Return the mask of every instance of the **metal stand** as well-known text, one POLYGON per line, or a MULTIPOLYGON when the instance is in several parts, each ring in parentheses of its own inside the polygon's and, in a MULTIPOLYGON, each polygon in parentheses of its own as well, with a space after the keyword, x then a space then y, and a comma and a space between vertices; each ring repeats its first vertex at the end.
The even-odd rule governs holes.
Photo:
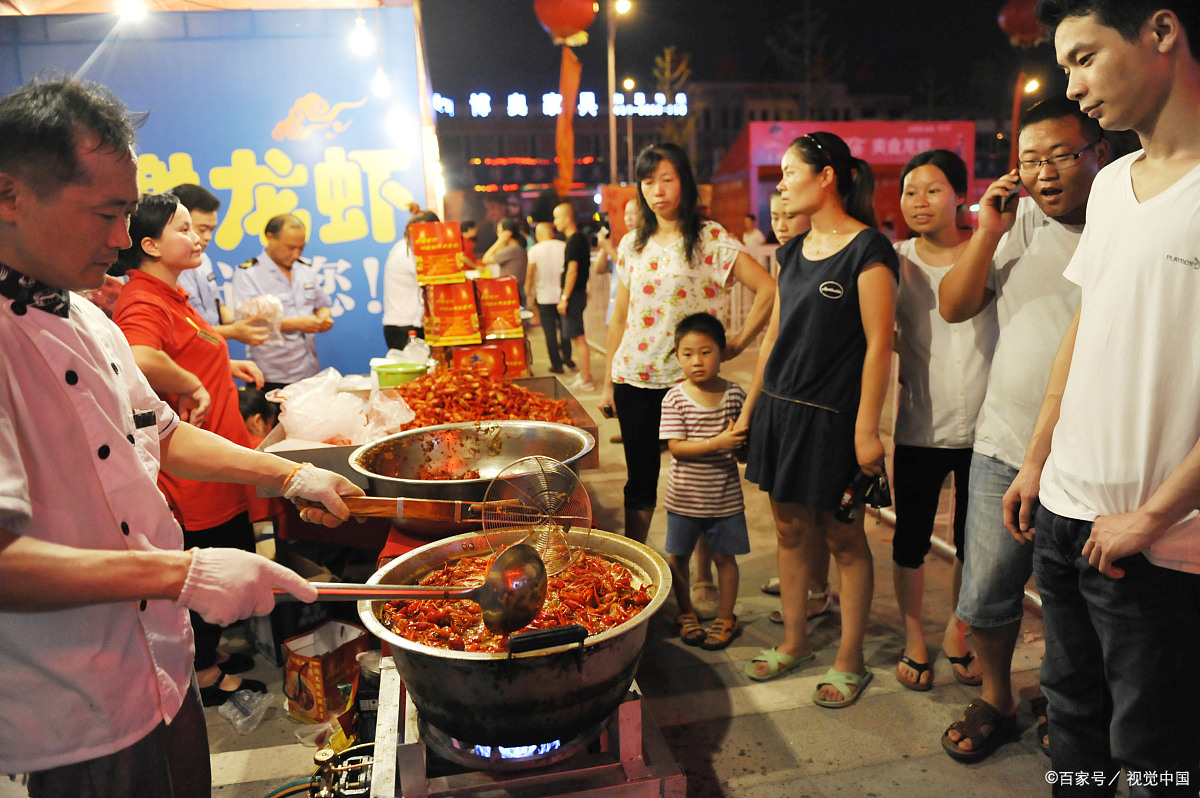
POLYGON ((428 748, 421 739, 416 708, 408 698, 401 707, 399 677, 390 658, 383 661, 382 667, 374 768, 371 787, 371 798, 444 798, 485 794, 491 798, 540 798, 549 795, 583 798, 647 798, 654 797, 685 798, 687 782, 634 687, 602 730, 598 753, 582 752, 571 759, 534 769, 501 773, 477 771, 451 776, 430 778, 427 773, 428 748))

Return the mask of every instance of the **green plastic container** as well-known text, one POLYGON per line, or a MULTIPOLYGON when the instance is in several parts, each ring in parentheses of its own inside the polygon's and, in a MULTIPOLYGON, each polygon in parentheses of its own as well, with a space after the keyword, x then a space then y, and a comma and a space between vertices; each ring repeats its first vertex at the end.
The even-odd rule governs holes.
POLYGON ((375 366, 379 387, 395 386, 412 381, 427 373, 426 364, 404 363, 386 363, 375 366))

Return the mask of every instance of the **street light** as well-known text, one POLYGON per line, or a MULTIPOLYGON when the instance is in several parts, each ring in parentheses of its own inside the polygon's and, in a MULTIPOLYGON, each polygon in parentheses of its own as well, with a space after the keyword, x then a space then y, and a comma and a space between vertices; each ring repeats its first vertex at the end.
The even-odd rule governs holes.
POLYGON ((1009 170, 1016 169, 1018 156, 1018 128, 1020 115, 1022 95, 1034 93, 1040 86, 1039 80, 1029 77, 1022 69, 1019 73, 1014 89, 1012 113, 1012 135, 1010 145, 1010 151, 1009 170))
POLYGON ((618 180, 617 169, 617 144, 616 117, 613 105, 613 97, 616 88, 615 67, 615 51, 616 19, 618 14, 622 15, 630 11, 632 5, 630 0, 610 0, 606 6, 607 16, 607 78, 608 94, 607 99, 609 122, 609 140, 610 184, 617 184, 618 180))
MULTIPOLYGON (((633 113, 631 111, 633 104, 632 100, 626 104, 626 133, 627 155, 628 184, 635 184, 634 165, 634 148, 632 126, 633 113)), ((623 82, 623 87, 626 92, 632 92, 636 86, 635 81, 631 78, 625 78, 623 82)))

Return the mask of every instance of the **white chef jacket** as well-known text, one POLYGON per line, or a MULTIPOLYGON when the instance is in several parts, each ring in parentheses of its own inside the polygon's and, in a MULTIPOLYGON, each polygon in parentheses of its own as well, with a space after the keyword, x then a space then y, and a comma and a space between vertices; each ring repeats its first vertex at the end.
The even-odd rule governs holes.
MULTIPOLYGON (((80 296, 71 294, 66 318, 38 307, 49 290, 35 286, 15 302, 12 280, 19 276, 0 265, 0 395, 0 526, 15 533, 76 547, 115 550, 182 549, 182 534, 156 484, 162 439, 174 432, 179 418, 155 394, 137 368, 130 349, 119 329, 98 309, 80 296)), ((0 773, 31 772, 104 756, 126 748, 177 714, 190 684, 194 654, 187 609, 169 600, 111 603, 40 612, 0 612, 0 773)))
MULTIPOLYGON (((264 250, 259 256, 238 266, 234 271, 233 284, 233 303, 235 308, 244 300, 267 294, 275 294, 282 302, 283 318, 293 318, 313 315, 317 309, 331 306, 329 298, 321 286, 315 271, 308 265, 298 259, 293 266, 290 280, 264 250)), ((320 370, 316 349, 316 334, 293 330, 283 332, 284 343, 279 345, 247 346, 248 357, 260 367, 267 382, 280 383, 292 383, 316 374, 320 370)))

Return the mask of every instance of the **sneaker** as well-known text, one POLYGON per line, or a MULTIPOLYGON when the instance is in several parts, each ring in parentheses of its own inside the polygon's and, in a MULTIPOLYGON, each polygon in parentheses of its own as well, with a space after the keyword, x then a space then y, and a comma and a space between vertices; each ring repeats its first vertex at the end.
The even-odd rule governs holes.
POLYGON ((575 377, 577 378, 567 383, 566 387, 572 391, 591 392, 596 390, 594 382, 591 381, 585 382, 579 377, 575 377))

